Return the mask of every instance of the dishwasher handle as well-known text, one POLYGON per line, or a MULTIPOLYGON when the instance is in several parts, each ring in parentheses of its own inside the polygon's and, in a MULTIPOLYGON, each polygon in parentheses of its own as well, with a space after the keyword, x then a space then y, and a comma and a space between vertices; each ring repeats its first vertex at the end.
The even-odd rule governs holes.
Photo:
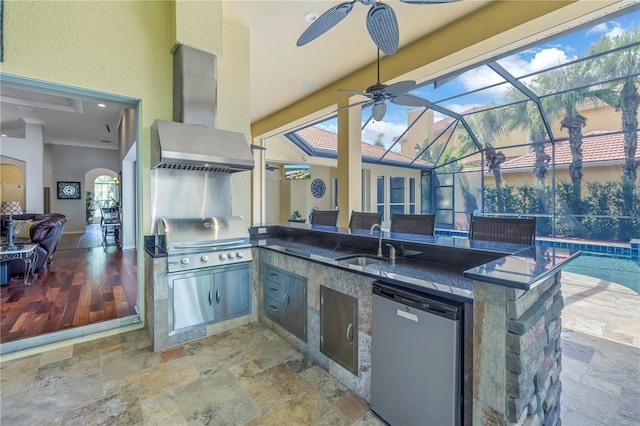
POLYGON ((460 302, 429 295, 425 293, 420 293, 379 281, 374 282, 372 292, 374 296, 379 296, 396 302, 403 305, 412 307, 419 310, 427 312, 456 321, 461 319, 464 305, 460 302))

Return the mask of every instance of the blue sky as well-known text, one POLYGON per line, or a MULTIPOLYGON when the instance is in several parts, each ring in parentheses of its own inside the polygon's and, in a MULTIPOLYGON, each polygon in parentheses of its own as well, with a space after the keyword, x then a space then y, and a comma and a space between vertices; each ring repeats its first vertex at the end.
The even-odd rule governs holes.
MULTIPOLYGON (((640 10, 581 30, 577 32, 547 41, 526 50, 501 59, 498 63, 517 77, 548 68, 568 61, 585 54, 591 45, 603 36, 615 37, 626 30, 633 31, 640 26, 640 10)), ((433 101, 437 101, 503 81, 500 77, 485 65, 466 72, 436 89, 431 84, 418 89, 411 94, 433 101)), ((395 105, 387 101, 387 113, 381 122, 370 122, 363 131, 363 140, 373 143, 378 133, 384 133, 383 140, 386 146, 390 146, 393 138, 403 133, 407 126, 407 112, 409 108, 395 105)), ((486 104, 492 101, 500 102, 505 88, 509 85, 505 84, 481 92, 444 102, 444 106, 456 112, 462 112, 477 106, 486 104)), ((336 131, 337 121, 333 119, 322 124, 327 130, 336 131)), ((369 117, 370 109, 363 109, 363 124, 369 117)), ((436 121, 445 117, 436 112, 436 121)))

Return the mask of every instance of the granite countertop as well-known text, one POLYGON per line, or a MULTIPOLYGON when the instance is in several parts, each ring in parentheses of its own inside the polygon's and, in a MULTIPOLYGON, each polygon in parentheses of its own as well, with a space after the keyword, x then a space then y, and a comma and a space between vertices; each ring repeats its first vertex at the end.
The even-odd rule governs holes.
POLYGON ((473 299, 473 279, 509 287, 527 290, 555 272, 566 262, 580 255, 580 251, 565 249, 471 240, 459 237, 424 236, 420 235, 383 232, 383 247, 390 244, 401 248, 396 265, 385 263, 367 266, 347 265, 341 264, 334 259, 353 253, 375 254, 378 241, 377 231, 372 237, 367 230, 351 230, 341 228, 292 223, 265 228, 255 227, 251 229, 255 245, 322 262, 329 265, 404 284, 468 299, 473 299), (269 233, 260 239, 260 231, 269 233))
POLYGON ((379 279, 394 284, 419 291, 441 295, 463 301, 471 301, 473 294, 473 280, 464 277, 462 270, 449 266, 402 258, 398 258, 395 264, 390 264, 388 257, 379 263, 363 266, 343 263, 336 259, 352 255, 371 255, 367 253, 358 253, 352 250, 338 250, 310 244, 298 243, 275 237, 255 241, 257 246, 267 249, 285 253, 293 256, 379 279))
MULTIPOLYGON (((291 222, 286 224, 254 227, 249 229, 252 245, 281 252, 323 264, 376 278, 411 289, 445 296, 464 301, 473 300, 473 280, 520 289, 527 290, 557 271, 566 262, 578 256, 580 251, 565 249, 471 240, 461 237, 448 237, 382 232, 382 244, 385 261, 365 266, 341 263, 337 258, 355 254, 366 255, 376 255, 380 233, 369 234, 369 230, 355 230, 291 222), (392 244, 397 250, 397 262, 393 265, 388 261, 388 244, 392 244)), ((154 237, 145 237, 145 252, 152 257, 166 257, 167 253, 154 237)))

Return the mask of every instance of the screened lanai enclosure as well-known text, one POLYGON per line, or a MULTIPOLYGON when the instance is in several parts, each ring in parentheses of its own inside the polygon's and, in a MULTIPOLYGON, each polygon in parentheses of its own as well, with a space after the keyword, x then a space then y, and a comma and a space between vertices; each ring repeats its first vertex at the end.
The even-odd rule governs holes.
MULTIPOLYGON (((436 228, 467 231, 473 214, 513 217, 537 217, 537 236, 587 239, 625 242, 640 237, 640 188, 637 173, 640 157, 637 149, 640 72, 640 11, 635 7, 624 12, 539 42, 420 84, 410 94, 427 100, 428 107, 408 108, 388 102, 385 116, 380 120, 371 119, 373 104, 363 104, 362 112, 363 169, 369 165, 382 167, 372 169, 371 201, 363 199, 364 210, 382 211, 387 219, 394 212, 436 214, 436 228), (404 176, 395 172, 399 167, 414 172, 404 176)), ((307 155, 331 158, 337 151, 311 136, 318 130, 335 135, 337 120, 335 115, 284 136, 307 155)))

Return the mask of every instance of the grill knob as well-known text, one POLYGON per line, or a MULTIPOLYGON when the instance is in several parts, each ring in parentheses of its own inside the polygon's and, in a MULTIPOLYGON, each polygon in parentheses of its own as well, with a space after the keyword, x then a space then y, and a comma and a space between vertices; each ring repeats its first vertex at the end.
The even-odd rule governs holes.
POLYGON ((223 253, 222 252, 219 256, 219 260, 221 261, 225 261, 226 259, 226 255, 223 253))
POLYGON ((236 256, 238 259, 242 259, 244 257, 244 253, 240 251, 239 250, 236 254, 236 256))
POLYGON ((185 266, 189 265, 189 258, 185 257, 181 259, 180 262, 181 265, 185 266))
POLYGON ((231 260, 234 259, 235 256, 233 252, 229 252, 227 256, 229 257, 227 258, 231 260))
POLYGON ((203 255, 202 257, 201 255, 200 261, 203 263, 208 263, 209 261, 209 257, 207 255, 203 255))

